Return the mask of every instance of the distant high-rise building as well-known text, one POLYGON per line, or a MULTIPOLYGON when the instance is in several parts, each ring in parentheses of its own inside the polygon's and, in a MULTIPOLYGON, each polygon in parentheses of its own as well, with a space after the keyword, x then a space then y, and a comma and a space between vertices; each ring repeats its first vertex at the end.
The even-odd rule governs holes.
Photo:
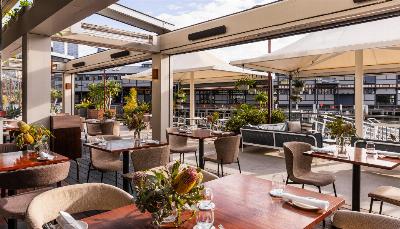
POLYGON ((67 55, 76 58, 79 56, 79 52, 78 45, 76 44, 61 42, 57 41, 53 41, 52 44, 52 52, 63 55, 67 55))

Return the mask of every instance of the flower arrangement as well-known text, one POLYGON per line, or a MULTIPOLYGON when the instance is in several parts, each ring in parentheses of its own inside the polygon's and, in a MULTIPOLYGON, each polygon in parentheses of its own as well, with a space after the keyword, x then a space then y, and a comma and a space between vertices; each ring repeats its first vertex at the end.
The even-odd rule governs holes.
POLYGON ((126 118, 126 122, 127 126, 130 131, 134 131, 134 135, 136 139, 140 139, 140 132, 146 128, 146 123, 145 125, 143 113, 138 113, 136 114, 132 114, 131 116, 127 116, 126 118))
POLYGON ((331 136, 336 138, 338 146, 340 147, 339 152, 345 151, 345 138, 350 138, 356 136, 356 130, 353 125, 352 123, 347 122, 346 123, 342 117, 336 117, 334 121, 327 123, 327 127, 331 136))
POLYGON ((18 124, 19 129, 19 133, 16 137, 15 141, 18 147, 21 149, 27 146, 31 146, 34 148, 38 148, 38 146, 47 142, 48 142, 49 138, 52 136, 50 130, 49 130, 43 126, 35 125, 32 124, 30 125, 22 121, 19 121, 18 124))
POLYGON ((207 116, 207 122, 212 126, 210 127, 214 127, 214 126, 218 120, 220 115, 219 112, 215 112, 211 115, 207 116))
MULTIPOLYGON (((159 226, 163 223, 165 219, 170 217, 176 214, 175 222, 175 226, 178 226, 185 222, 181 220, 181 215, 184 210, 190 210, 190 207, 196 204, 202 199, 202 190, 205 188, 201 184, 203 176, 199 168, 181 166, 180 162, 178 161, 173 164, 156 170, 155 169, 144 172, 135 172, 133 179, 133 185, 137 195, 135 201, 136 206, 144 213, 146 211, 152 214, 153 218, 153 224, 159 226)), ((194 216, 193 210, 190 219, 194 216)))

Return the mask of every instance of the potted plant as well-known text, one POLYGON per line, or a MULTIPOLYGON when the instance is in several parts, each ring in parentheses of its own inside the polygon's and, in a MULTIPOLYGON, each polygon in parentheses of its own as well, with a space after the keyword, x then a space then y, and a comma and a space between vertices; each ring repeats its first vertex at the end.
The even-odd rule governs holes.
POLYGON ((304 93, 305 86, 305 82, 302 80, 296 79, 292 81, 293 91, 293 93, 298 94, 302 93, 303 91, 304 93))
POLYGON ((88 117, 88 112, 87 112, 90 106, 91 107, 93 108, 94 106, 91 101, 87 99, 83 99, 80 104, 76 104, 75 107, 76 111, 75 113, 80 115, 82 117, 88 117))
POLYGON ((186 102, 187 98, 187 96, 184 90, 182 89, 180 89, 176 92, 175 97, 177 103, 182 103, 186 102))
POLYGON ((105 87, 103 82, 89 84, 89 96, 92 103, 90 107, 88 107, 88 119, 103 119, 104 111, 111 109, 111 103, 113 98, 118 95, 122 88, 121 84, 115 81, 107 81, 105 87))
POLYGON ((346 145, 352 137, 356 136, 356 130, 353 125, 352 123, 347 122, 346 123, 342 117, 336 117, 333 121, 327 124, 326 126, 329 130, 330 136, 336 138, 336 142, 338 147, 337 150, 339 155, 347 154, 346 153, 346 145))
POLYGON ((290 98, 291 101, 297 104, 302 101, 302 97, 299 95, 294 94, 296 95, 291 95, 290 98))
POLYGON ((263 108, 266 104, 268 101, 268 96, 266 92, 259 92, 255 97, 255 101, 259 103, 260 108, 263 108))
POLYGON ((250 105, 245 104, 241 104, 239 108, 234 111, 234 115, 232 115, 230 119, 226 122, 226 126, 225 127, 227 131, 231 131, 236 133, 240 133, 240 128, 241 128, 246 125, 250 124, 251 125, 258 125, 264 123, 266 123, 267 111, 250 105))
POLYGON ((31 2, 27 0, 20 0, 19 5, 20 5, 19 14, 21 15, 27 11, 32 7, 32 2, 31 2))
POLYGON ((285 122, 286 118, 286 116, 284 112, 282 110, 278 109, 274 109, 273 111, 272 109, 272 115, 271 113, 272 118, 271 123, 273 124, 285 122))
POLYGON ((116 110, 112 110, 108 109, 107 111, 106 109, 103 115, 103 118, 106 120, 110 120, 115 119, 116 114, 115 111, 116 110))
POLYGON ((172 223, 171 227, 178 227, 195 216, 195 212, 193 209, 198 202, 203 199, 202 191, 205 187, 201 184, 203 177, 200 169, 198 168, 183 166, 178 161, 173 164, 159 169, 155 169, 145 172, 135 172, 133 178, 133 184, 136 195, 135 204, 142 213, 149 212, 153 218, 152 224, 156 227, 161 227, 165 224, 172 223), (184 212, 187 212, 191 214, 181 214, 184 212), (186 216, 183 220, 183 215, 186 216))
POLYGON ((256 81, 248 78, 248 77, 244 77, 240 79, 235 82, 235 87, 239 90, 248 90, 255 85, 256 81))

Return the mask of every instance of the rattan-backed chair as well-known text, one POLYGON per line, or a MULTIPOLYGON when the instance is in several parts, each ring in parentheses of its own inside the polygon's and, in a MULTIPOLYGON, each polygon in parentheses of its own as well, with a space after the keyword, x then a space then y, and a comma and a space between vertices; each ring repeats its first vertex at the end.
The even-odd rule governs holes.
POLYGON ((379 214, 383 213, 382 212, 383 204, 384 202, 392 204, 398 206, 400 206, 400 188, 389 186, 380 186, 373 191, 368 194, 368 195, 371 199, 369 213, 370 211, 371 214, 374 201, 380 201, 380 207, 379 214))
MULTIPOLYGON (((164 146, 156 147, 142 149, 133 151, 130 156, 132 161, 133 168, 135 172, 140 171, 144 171, 159 167, 166 166, 169 162, 169 154, 170 154, 168 145, 164 146)), ((126 179, 132 180, 134 175, 134 172, 130 172, 132 173, 123 174, 123 178, 126 179)))
POLYGON ((400 221, 399 219, 386 216, 368 213, 364 213, 352 211, 339 210, 334 214, 332 224, 333 228, 344 229, 396 229, 400 228, 400 221))
MULTIPOLYGON (((42 188, 20 194, 10 196, 0 199, 0 215, 5 218, 9 219, 24 219, 27 208, 34 197, 48 190, 50 185, 58 184, 56 185, 61 187, 61 181, 68 177, 70 162, 66 162, 48 165, 33 167, 19 170, 0 173, 0 187, 10 190, 42 188)), ((11 222, 15 223, 15 221, 9 220, 9 227, 11 222)))
MULTIPOLYGON (((4 153, 20 151, 19 147, 14 143, 3 143, 5 144, 0 144, 0 153, 4 153)), ((6 189, 0 188, 1 195, 0 193, 0 195, 2 198, 6 196, 6 189)))
POLYGON ((236 136, 220 137, 214 141, 214 142, 216 153, 214 154, 204 156, 204 162, 209 161, 213 162, 218 164, 218 177, 219 175, 219 168, 221 165, 221 176, 224 176, 223 167, 224 164, 228 164, 237 163, 238 165, 239 171, 241 174, 241 168, 239 160, 240 142, 240 136, 236 136))
POLYGON ((30 204, 27 210, 26 217, 26 222, 29 229, 42 229, 43 225, 55 220, 59 215, 60 210, 73 214, 95 210, 106 211, 118 208, 132 204, 133 197, 128 193, 123 190, 107 184, 94 183, 92 184, 83 184, 71 185, 51 190, 43 193, 35 197, 30 204))
POLYGON ((188 139, 189 138, 181 136, 171 135, 169 134, 173 132, 178 132, 178 128, 174 127, 170 127, 172 128, 167 128, 166 131, 167 141, 170 146, 170 150, 171 154, 179 154, 180 156, 180 162, 184 163, 184 155, 188 153, 193 153, 195 154, 196 164, 198 167, 197 151, 197 147, 195 146, 189 146, 188 143, 188 139))
MULTIPOLYGON (((121 160, 120 159, 120 153, 110 153, 103 151, 91 148, 90 151, 90 160, 88 172, 87 177, 87 182, 89 182, 90 175, 90 171, 94 169, 95 170, 97 170, 101 172, 101 182, 103 182, 104 173, 109 172, 115 172, 115 186, 119 185, 118 184, 118 172, 123 170, 122 169, 123 165, 121 160)), ((121 140, 122 138, 118 136, 110 135, 101 135, 106 141, 115 140, 121 140)), ((88 139, 89 142, 93 142, 96 137, 92 137, 88 139)))
POLYGON ((327 185, 332 184, 335 196, 337 196, 335 184, 335 177, 330 174, 312 172, 311 167, 312 161, 312 157, 303 155, 303 153, 311 150, 311 145, 307 143, 301 142, 285 142, 284 145, 284 150, 286 166, 287 173, 288 175, 286 183, 298 184, 302 184, 304 189, 304 185, 312 185, 317 187, 321 194, 321 187, 327 185))

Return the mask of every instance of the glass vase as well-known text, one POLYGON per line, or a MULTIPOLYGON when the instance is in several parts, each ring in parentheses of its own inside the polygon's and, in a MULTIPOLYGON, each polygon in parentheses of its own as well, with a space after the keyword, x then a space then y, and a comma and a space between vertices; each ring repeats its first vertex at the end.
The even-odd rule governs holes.
POLYGON ((343 156, 347 155, 346 143, 346 139, 343 137, 337 137, 336 142, 337 148, 337 152, 338 156, 343 156))

